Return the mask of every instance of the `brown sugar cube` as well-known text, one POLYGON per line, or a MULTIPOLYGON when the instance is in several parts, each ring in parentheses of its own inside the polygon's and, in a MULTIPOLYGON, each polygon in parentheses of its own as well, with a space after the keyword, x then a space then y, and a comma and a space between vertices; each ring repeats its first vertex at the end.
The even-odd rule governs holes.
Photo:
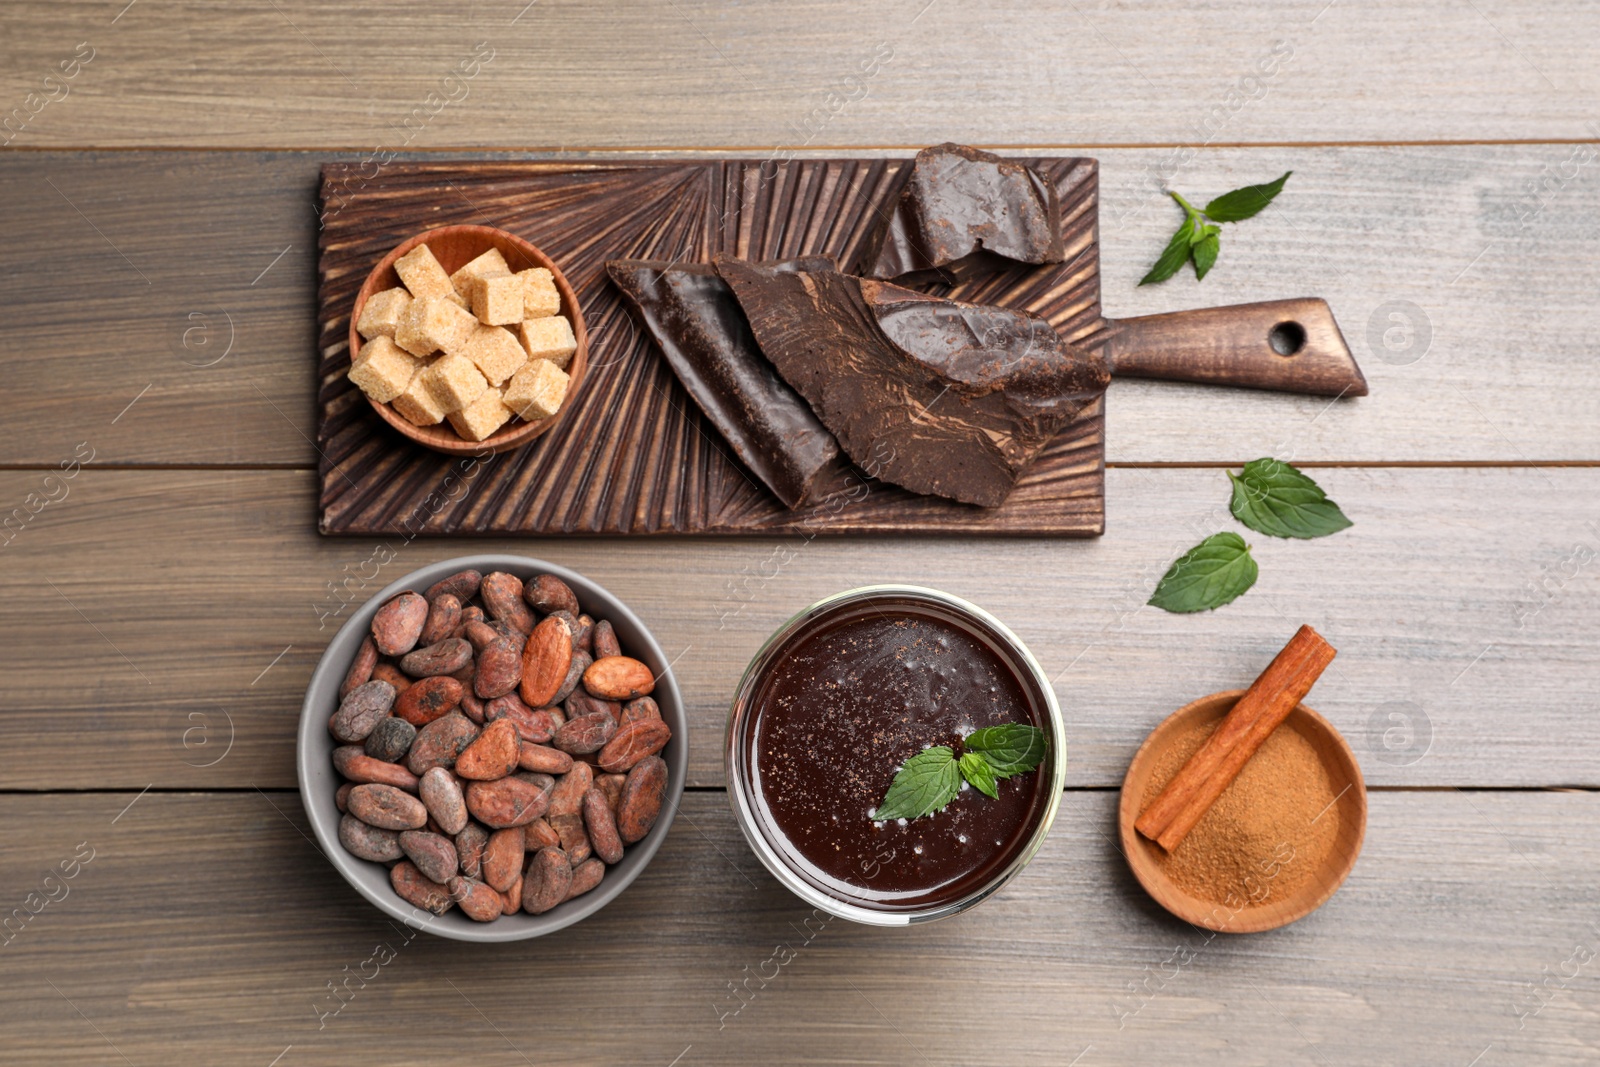
POLYGON ((519 327, 520 339, 531 360, 544 360, 564 369, 569 363, 577 345, 570 323, 563 315, 524 320, 519 327))
POLYGON ((472 310, 479 320, 487 325, 505 325, 519 323, 524 318, 524 294, 522 282, 514 275, 507 273, 481 276, 472 281, 472 310))
POLYGON ((404 391, 394 398, 392 406, 401 416, 417 426, 429 426, 438 424, 444 419, 446 414, 423 383, 423 378, 426 371, 421 371, 415 375, 404 391))
POLYGON ((450 277, 440 264, 426 244, 420 244, 397 260, 394 265, 397 274, 413 297, 446 297, 454 292, 450 277))
POLYGON ((393 338, 399 323, 413 302, 413 297, 403 288, 397 287, 375 293, 365 302, 357 322, 357 329, 363 338, 370 339, 380 336, 393 338))
POLYGON ((446 414, 461 410, 478 398, 488 386, 484 377, 467 357, 456 354, 449 354, 437 360, 417 376, 423 387, 432 397, 439 410, 446 414))
POLYGON ((524 291, 524 318, 537 318, 556 315, 560 307, 560 294, 554 283, 552 272, 546 268, 535 268, 519 272, 516 276, 522 280, 524 291))
POLYGON ((402 393, 416 374, 418 362, 393 342, 391 338, 381 335, 363 345, 347 376, 355 384, 370 398, 380 403, 390 402, 402 393))
POLYGON ((567 374, 547 359, 532 360, 514 375, 505 390, 504 403, 513 411, 529 421, 533 421, 554 415, 559 409, 565 397, 570 380, 567 374))
POLYGON ((474 363, 492 386, 500 386, 525 364, 527 357, 525 350, 512 332, 504 327, 479 325, 466 343, 459 351, 474 363))
POLYGON ((479 277, 490 275, 511 273, 509 265, 498 249, 493 248, 475 258, 451 275, 450 280, 456 292, 464 299, 470 302, 473 281, 479 277))
POLYGON ((394 338, 400 346, 417 355, 424 355, 440 349, 450 353, 460 351, 478 325, 477 320, 468 312, 447 299, 431 297, 416 299, 394 338))
POLYGON ((512 417, 513 413, 503 402, 501 389, 490 387, 471 403, 459 411, 450 413, 447 417, 451 425, 461 437, 476 441, 482 441, 496 431, 512 417))

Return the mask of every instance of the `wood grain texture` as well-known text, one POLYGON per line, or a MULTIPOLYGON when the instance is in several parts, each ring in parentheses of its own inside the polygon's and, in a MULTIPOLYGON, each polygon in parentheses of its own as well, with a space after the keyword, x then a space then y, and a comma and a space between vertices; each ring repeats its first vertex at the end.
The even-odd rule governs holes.
MULTIPOLYGON (((1103 438, 1098 403, 1041 450, 1001 508, 978 508, 913 493, 855 472, 809 507, 791 511, 751 476, 678 380, 605 271, 606 262, 616 258, 705 263, 721 252, 756 261, 824 254, 847 271, 858 262, 904 186, 908 164, 902 160, 713 161, 682 163, 425 163, 392 166, 373 178, 345 163, 324 168, 319 268, 319 529, 344 534, 819 533, 988 533, 1094 536, 1103 528, 1103 438), (356 293, 377 261, 393 246, 427 228, 489 219, 536 244, 568 274, 593 335, 589 372, 573 389, 555 426, 527 449, 468 463, 403 441, 374 416, 367 401, 348 379, 350 318, 356 293), (436 500, 433 488, 454 472, 462 488, 447 501, 436 500)), ((1059 194, 1067 262, 1046 268, 1004 270, 941 290, 956 299, 999 304, 1040 315, 1068 339, 1092 345, 1100 333, 1096 180, 1092 159, 1030 159, 1059 194)))
POLYGON ((14 142, 38 146, 332 146, 781 145, 894 143, 1115 144, 1588 137, 1600 83, 1588 48, 1600 27, 1595 10, 1581 0, 1484 0, 1442 8, 1425 0, 1402 0, 1379 8, 1305 0, 1257 5, 1234 1, 1197 7, 1175 0, 1133 6, 1059 5, 1043 0, 977 6, 912 0, 875 5, 870 17, 832 0, 754 6, 721 0, 678 0, 666 7, 608 2, 497 0, 472 6, 319 4, 304 0, 222 5, 142 3, 118 17, 122 4, 28 0, 7 5, 7 36, 0 48, 7 110, 20 105, 82 40, 93 43, 97 55, 70 84, 70 95, 41 109, 14 142), (494 57, 470 80, 458 73, 482 42, 494 57))
MULTIPOLYGON (((1253 590, 1216 613, 1177 617, 1143 605, 1168 563, 1207 534, 1238 527, 1227 513, 1228 481, 1220 469, 1110 469, 1108 536, 1092 543, 1044 539, 809 539, 803 536, 674 540, 475 539, 471 550, 517 552, 570 566, 608 587, 639 614, 674 659, 691 724, 690 784, 721 785, 723 719, 738 676, 765 637, 794 612, 832 592, 882 581, 940 587, 990 610, 1022 636, 1053 679, 1067 717, 1069 785, 1115 786, 1143 735, 1171 711, 1204 693, 1249 684, 1301 623, 1313 624, 1341 653, 1307 701, 1347 735, 1373 785, 1599 786, 1600 704, 1593 687, 1596 563, 1577 550, 1600 551, 1600 470, 1320 469, 1316 478, 1355 522, 1354 528, 1310 543, 1247 534, 1262 574, 1253 590)), ((7 685, 0 699, 0 750, 25 753, 73 737, 71 763, 17 758, 0 765, 0 789, 236 786, 241 767, 265 787, 293 784, 292 734, 311 669, 348 609, 421 564, 462 554, 461 545, 424 538, 322 539, 312 531, 314 477, 308 472, 100 472, 88 467, 0 550, 0 623, 7 635, 7 685)), ((45 488, 40 472, 0 473, 0 500, 18 504, 45 488)))
MULTIPOLYGON (((1370 397, 1341 402, 1164 382, 1114 381, 1106 401, 1109 463, 1241 461, 1275 453, 1299 462, 1600 461, 1600 421, 1593 419, 1600 284, 1600 199, 1591 195, 1599 168, 1567 161, 1594 146, 1521 145, 1414 148, 1215 149, 1198 152, 1170 181, 1202 197, 1293 169, 1297 174, 1270 210, 1225 232, 1221 257, 1204 284, 1185 274, 1159 286, 1136 286, 1181 218, 1162 192, 1163 152, 1095 150, 1100 162, 1102 277, 1106 315, 1117 318, 1205 306, 1316 295, 1325 296, 1372 388, 1370 397)), ((6 362, 4 463, 56 464, 90 435, 104 463, 315 464, 313 381, 305 366, 315 349, 313 260, 316 176, 322 154, 0 154, 0 182, 11 238, 0 251, 0 298, 29 310, 0 343, 6 362), (236 340, 229 356, 212 365, 230 333, 236 340)))
POLYGON ((1373 796, 1367 847, 1349 881, 1327 905, 1301 922, 1269 934, 1209 937, 1159 911, 1136 885, 1114 844, 1116 793, 1068 793, 1044 850, 1014 882, 969 915, 895 932, 821 921, 765 873, 749 853, 720 792, 691 793, 655 861, 619 899, 584 923, 533 943, 492 948, 404 935, 346 886, 309 841, 295 794, 147 795, 123 811, 136 794, 0 799, 0 842, 8 858, 0 889, 8 913, 84 841, 95 856, 0 952, 9 982, 0 1064, 171 1064, 175 1047, 194 1063, 391 1063, 752 1064, 924 1063, 1093 1064, 1469 1063, 1489 1046, 1494 1064, 1591 1064, 1599 1053, 1593 966, 1573 968, 1575 945, 1595 952, 1600 798, 1584 794, 1381 793, 1373 796), (342 1009, 327 986, 347 982, 342 1009))

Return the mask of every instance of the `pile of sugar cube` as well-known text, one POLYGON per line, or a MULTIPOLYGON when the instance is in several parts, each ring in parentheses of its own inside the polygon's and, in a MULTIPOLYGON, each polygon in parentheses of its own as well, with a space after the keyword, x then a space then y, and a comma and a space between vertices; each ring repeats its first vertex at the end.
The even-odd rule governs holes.
POLYGON ((461 437, 480 442, 517 415, 531 422, 555 416, 570 386, 566 369, 577 347, 570 321, 558 313, 561 300, 550 269, 536 268, 514 273, 498 249, 491 249, 449 275, 426 244, 421 243, 394 263, 403 286, 374 293, 364 304, 355 326, 364 340, 347 377, 374 401, 387 404, 415 426, 434 426, 447 419, 461 437))

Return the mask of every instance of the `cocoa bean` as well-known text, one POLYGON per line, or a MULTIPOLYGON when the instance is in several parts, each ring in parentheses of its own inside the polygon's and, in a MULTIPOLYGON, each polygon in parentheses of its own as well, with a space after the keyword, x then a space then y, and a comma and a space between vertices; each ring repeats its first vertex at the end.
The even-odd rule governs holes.
POLYGON ((605 864, 598 859, 592 857, 583 861, 573 868, 572 876, 566 899, 572 899, 597 888, 605 876, 605 864))
POLYGON ((479 649, 474 686, 474 691, 479 698, 490 699, 497 698, 510 693, 518 687, 522 677, 523 665, 521 644, 505 637, 498 637, 479 649))
POLYGON ((521 910, 521 904, 523 889, 523 874, 519 869, 516 879, 510 888, 501 894, 503 905, 502 915, 508 915, 515 914, 521 910))
POLYGON ((389 871, 392 886, 400 897, 414 906, 441 916, 453 906, 447 887, 430 881, 410 860, 402 860, 389 871))
POLYGON ((449 769, 437 765, 424 773, 419 780, 418 794, 425 807, 444 833, 455 835, 460 834, 468 823, 468 814, 461 785, 449 769))
POLYGON ((583 796, 593 783, 593 770, 587 763, 575 762, 571 770, 556 780, 554 787, 550 794, 549 815, 575 815, 580 813, 583 796))
POLYGON ((338 830, 339 841, 347 851, 361 859, 377 862, 385 862, 399 859, 403 854, 395 831, 370 826, 353 815, 347 814, 341 818, 338 830))
POLYGON ((523 584, 516 576, 503 572, 495 572, 484 576, 479 591, 486 612, 490 617, 507 623, 523 633, 530 633, 534 627, 534 616, 522 600, 523 584))
POLYGON ((363 741, 382 718, 387 716, 395 701, 396 689, 385 681, 369 681, 352 690, 342 701, 329 720, 329 729, 334 738, 346 744, 363 741))
POLYGON ((594 696, 580 685, 568 697, 563 706, 569 719, 602 711, 609 713, 615 719, 620 719, 623 705, 619 702, 605 700, 594 696))
POLYGON ((451 712, 422 727, 408 754, 407 767, 413 774, 419 775, 436 766, 453 767, 459 755, 479 734, 479 728, 463 715, 451 712))
POLYGON ((595 623, 592 639, 592 654, 596 660, 609 657, 614 657, 622 655, 621 647, 610 621, 602 619, 595 623))
POLYGON ((446 593, 455 596, 460 604, 464 605, 477 595, 482 578, 481 572, 469 569, 456 573, 435 583, 425 591, 424 596, 430 601, 446 593))
POLYGON ((401 593, 380 607, 372 620, 371 631, 377 650, 386 656, 400 656, 410 652, 416 645, 426 621, 429 608, 428 601, 415 592, 407 591, 401 593))
POLYGON ((418 643, 425 646, 434 644, 452 635, 461 622, 462 604, 454 594, 444 593, 434 597, 429 597, 430 607, 422 632, 419 636, 418 643))
POLYGON ((595 855, 609 865, 619 862, 623 854, 623 846, 617 829, 614 812, 605 794, 597 785, 589 789, 584 796, 582 810, 584 823, 595 855))
POLYGON ((485 720, 485 703, 473 693, 463 691, 460 708, 465 715, 475 723, 481 725, 485 720))
POLYGON ((643 719, 661 719, 659 707, 653 697, 645 696, 630 701, 623 705, 620 721, 620 725, 625 726, 631 722, 643 719))
POLYGON ((666 764, 659 756, 648 756, 637 764, 627 775, 617 810, 617 822, 619 835, 625 844, 635 843, 647 835, 659 816, 664 800, 667 785, 668 769, 666 764))
POLYGON ((592 658, 586 653, 575 648, 566 678, 549 703, 556 706, 566 700, 579 686, 584 672, 592 662, 592 658))
POLYGON ((336 792, 335 799, 336 807, 342 813, 348 812, 348 796, 350 791, 354 788, 357 783, 347 781, 338 788, 336 792))
POLYGON ((530 914, 542 914, 552 909, 565 899, 572 883, 572 869, 566 856, 557 848, 545 848, 537 854, 524 876, 523 909, 530 914))
POLYGON ((459 755, 454 769, 461 778, 487 781, 503 778, 517 768, 520 742, 515 725, 507 719, 499 719, 487 724, 475 740, 459 755))
POLYGON ((513 722, 521 739, 537 743, 548 742, 561 722, 549 709, 534 710, 527 707, 515 693, 493 699, 486 706, 485 714, 489 722, 504 718, 513 722))
POLYGON ((373 668, 371 680, 387 682, 400 694, 413 684, 414 680, 400 671, 395 664, 388 662, 380 662, 373 668))
POLYGON ((599 752, 598 763, 603 770, 613 773, 624 773, 630 770, 645 757, 655 755, 670 741, 671 731, 667 724, 659 718, 643 718, 631 722, 619 730, 599 752))
POLYGON ((631 700, 651 693, 655 685, 655 677, 647 665, 631 657, 618 655, 596 659, 584 673, 583 684, 593 695, 609 700, 631 700))
POLYGON ((448 895, 470 919, 479 922, 491 922, 500 917, 504 910, 504 901, 499 892, 485 883, 455 875, 447 884, 448 895))
POLYGON ((523 667, 520 689, 521 698, 531 708, 547 707, 566 680, 573 658, 572 632, 566 620, 559 616, 549 616, 534 628, 527 641, 523 651, 523 667))
POLYGON ((524 859, 524 835, 521 826, 497 830, 491 834, 482 858, 482 880, 495 889, 502 892, 508 890, 522 870, 524 859))
POLYGON ((398 834, 399 845, 409 860, 431 881, 444 885, 459 872, 458 859, 453 842, 446 836, 421 830, 409 830, 398 834))
POLYGON ((519 751, 519 766, 525 770, 557 775, 565 774, 573 767, 573 761, 570 755, 557 749, 524 741, 519 751))
POLYGON ((586 614, 581 614, 577 617, 574 638, 575 650, 583 653, 593 659, 593 649, 592 645, 594 626, 594 621, 592 617, 586 614))
POLYGON ((337 693, 341 701, 355 688, 368 682, 371 678, 373 669, 377 664, 378 652, 372 637, 369 633, 363 639, 355 657, 337 693))
POLYGON ((489 836, 487 830, 477 822, 468 822, 465 828, 455 836, 455 840, 460 868, 466 876, 481 880, 481 863, 489 836))
POLYGON ((332 758, 335 769, 349 781, 359 784, 375 784, 392 787, 414 794, 418 785, 417 778, 404 767, 367 756, 361 745, 348 745, 335 748, 332 758))
POLYGON ((625 774, 606 774, 595 775, 595 787, 599 789, 606 798, 614 814, 620 803, 621 792, 625 781, 625 774))
POLYGON ((400 668, 406 674, 416 678, 424 678, 452 674, 464 668, 473 660, 473 648, 469 642, 460 638, 446 638, 436 643, 410 652, 401 659, 400 668))
POLYGON ((362 784, 352 790, 348 801, 351 814, 371 826, 392 830, 409 830, 423 827, 427 818, 427 811, 419 799, 393 786, 382 784, 362 784))
POLYGON ((548 821, 560 838, 562 850, 567 853, 569 862, 580 863, 592 854, 592 846, 585 830, 581 814, 549 816, 548 821))
POLYGON ((587 754, 599 751, 609 742, 617 730, 617 722, 606 712, 601 712, 569 720, 556 731, 552 742, 555 747, 570 754, 587 754))
POLYGON ((560 837, 545 818, 539 818, 523 827, 526 852, 535 853, 544 848, 559 845, 560 837))
POLYGON ((480 652, 491 643, 505 636, 500 630, 486 622, 479 620, 470 620, 463 623, 462 636, 472 645, 474 649, 480 652))
POLYGON ((480 606, 473 604, 469 604, 463 608, 462 620, 463 626, 471 622, 483 622, 487 620, 483 610, 480 606))
POLYGON ((566 583, 554 575, 543 574, 535 577, 524 587, 523 594, 526 602, 537 611, 547 614, 558 611, 566 611, 576 616, 579 610, 577 597, 566 583))
POLYGON ((452 678, 462 685, 464 693, 473 691, 476 673, 475 662, 469 661, 464 668, 445 676, 452 678))
POLYGON ((459 705, 464 692, 460 683, 449 677, 428 677, 412 685, 400 694, 394 705, 394 714, 417 727, 423 727, 447 714, 459 705))
POLYGON ((390 716, 383 717, 367 736, 364 743, 364 754, 381 761, 397 764, 407 753, 417 733, 415 726, 403 719, 390 716))
POLYGON ((550 793, 515 777, 508 777, 493 781, 470 781, 465 788, 465 802, 473 817, 492 830, 524 825, 545 814, 548 808, 550 793))

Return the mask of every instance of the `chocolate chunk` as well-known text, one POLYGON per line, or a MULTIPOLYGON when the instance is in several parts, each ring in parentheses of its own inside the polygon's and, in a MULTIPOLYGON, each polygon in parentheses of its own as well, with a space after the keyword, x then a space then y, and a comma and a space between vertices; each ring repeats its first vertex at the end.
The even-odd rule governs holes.
MULTIPOLYGON (((838 444, 801 398, 790 389, 761 355, 742 311, 729 288, 709 265, 678 265, 652 261, 618 260, 606 264, 610 276, 625 295, 694 400, 729 443, 736 455, 788 508, 805 503, 840 465, 838 444)), ((834 263, 823 256, 765 264, 770 270, 833 270, 834 263)))
POLYGON ((962 303, 836 272, 782 271, 719 255, 715 265, 737 296, 763 353, 806 400, 852 459, 871 475, 914 491, 990 507, 1001 505, 1026 465, 1062 427, 1106 388, 1110 377, 1100 354, 1081 351, 1063 341, 1046 320, 1020 311, 962 303))
POLYGON ((892 279, 911 273, 944 268, 980 250, 1028 264, 1059 263, 1065 261, 1058 196, 1053 184, 1026 166, 977 149, 948 143, 922 150, 915 159, 909 179, 892 212, 870 243, 862 261, 861 273, 871 278, 892 279))

